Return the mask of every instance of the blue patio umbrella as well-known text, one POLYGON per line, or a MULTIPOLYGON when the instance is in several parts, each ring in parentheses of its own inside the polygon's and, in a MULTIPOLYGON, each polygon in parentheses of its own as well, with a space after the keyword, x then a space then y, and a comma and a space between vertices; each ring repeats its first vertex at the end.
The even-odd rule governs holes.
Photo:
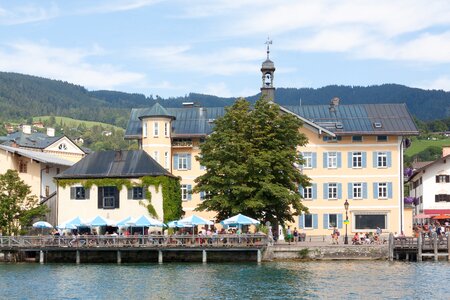
POLYGON ((43 229, 48 228, 46 229, 53 228, 53 226, 49 223, 45 221, 39 221, 32 224, 33 229, 34 228, 38 228, 43 229))
POLYGON ((191 215, 191 216, 184 218, 175 222, 186 227, 193 227, 199 225, 214 225, 214 223, 208 220, 207 220, 195 215, 191 215))
POLYGON ((193 226, 186 225, 179 223, 177 222, 179 221, 172 221, 168 223, 167 222, 167 226, 170 228, 178 228, 191 227, 193 226))
POLYGON ((252 225, 256 225, 261 223, 259 221, 244 215, 240 214, 234 216, 222 221, 221 224, 231 226, 252 225))
POLYGON ((129 216, 124 219, 116 223, 117 226, 120 227, 126 227, 130 225, 127 225, 127 221, 128 223, 132 218, 133 217, 129 216))
POLYGON ((79 227, 87 226, 87 222, 78 216, 74 218, 69 220, 69 221, 64 222, 57 226, 58 229, 76 229, 79 227))
POLYGON ((144 228, 147 227, 165 227, 166 225, 162 222, 144 215, 134 218, 129 217, 128 221, 125 221, 125 226, 136 227, 142 227, 142 231, 144 232, 144 228))
POLYGON ((92 219, 93 220, 88 221, 88 224, 93 227, 100 226, 114 226, 118 223, 116 221, 105 218, 101 216, 97 216, 92 219))

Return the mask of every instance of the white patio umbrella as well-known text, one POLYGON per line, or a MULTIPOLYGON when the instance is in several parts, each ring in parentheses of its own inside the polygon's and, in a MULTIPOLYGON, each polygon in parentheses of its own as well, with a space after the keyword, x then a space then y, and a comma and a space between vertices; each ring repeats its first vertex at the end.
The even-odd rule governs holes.
POLYGON ((34 228, 40 228, 41 230, 41 234, 42 234, 44 229, 49 229, 54 227, 49 223, 45 221, 38 221, 32 224, 33 229, 34 228))

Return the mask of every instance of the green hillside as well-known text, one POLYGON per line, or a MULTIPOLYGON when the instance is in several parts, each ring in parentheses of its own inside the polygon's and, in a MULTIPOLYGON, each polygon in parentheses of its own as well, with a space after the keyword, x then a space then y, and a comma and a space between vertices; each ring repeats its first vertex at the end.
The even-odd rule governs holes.
MULTIPOLYGON (((111 127, 117 130, 120 129, 125 129, 117 126, 101 122, 80 120, 67 117, 64 117, 56 116, 54 117, 53 117, 56 124, 60 124, 64 126, 73 127, 77 127, 81 124, 83 124, 88 128, 90 128, 94 126, 101 126, 105 128, 111 128, 111 127)), ((40 116, 38 117, 33 117, 33 122, 40 121, 45 123, 49 121, 52 116, 40 116)))

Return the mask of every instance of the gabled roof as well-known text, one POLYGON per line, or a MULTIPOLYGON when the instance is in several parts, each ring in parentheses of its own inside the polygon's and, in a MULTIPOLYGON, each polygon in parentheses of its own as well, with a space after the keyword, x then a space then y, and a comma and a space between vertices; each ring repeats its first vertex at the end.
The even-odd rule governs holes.
POLYGON ((418 169, 414 170, 414 172, 412 176, 408 179, 408 181, 412 181, 415 177, 423 171, 432 166, 439 163, 443 163, 446 161, 450 160, 450 153, 449 155, 442 157, 441 157, 434 161, 425 165, 418 169))
POLYGON ((55 177, 57 179, 84 178, 138 178, 144 176, 157 176, 162 175, 174 177, 173 175, 161 166, 143 150, 130 151, 99 151, 88 155, 70 168, 55 177))
POLYGON ((46 134, 42 133, 33 133, 29 134, 18 131, 1 138, 5 140, 4 145, 11 146, 14 142, 20 147, 33 148, 40 149, 44 149, 58 140, 62 138, 62 136, 55 136, 51 137, 46 134))
POLYGON ((66 166, 71 166, 75 164, 74 162, 70 161, 48 153, 29 150, 13 147, 8 146, 4 145, 0 145, 0 149, 2 149, 8 152, 20 155, 34 160, 43 163, 48 164, 52 164, 66 166))
MULTIPOLYGON (((279 106, 282 111, 295 115, 305 123, 317 129, 330 135, 418 135, 419 132, 405 104, 353 104, 351 105, 334 105, 336 106, 323 105, 279 106)), ((166 108, 167 112, 176 118, 172 123, 173 130, 172 134, 174 137, 185 136, 206 136, 213 132, 213 120, 224 115, 225 111, 224 107, 208 107, 208 108, 196 107, 184 108, 166 108)), ((142 136, 142 124, 139 118, 143 116, 148 116, 150 108, 143 108, 141 109, 132 109, 125 135, 125 139, 140 139, 142 136)))
POLYGON ((168 117, 174 119, 175 117, 167 111, 167 109, 162 106, 158 103, 155 103, 150 109, 146 111, 144 115, 139 116, 139 120, 140 119, 147 117, 168 117))

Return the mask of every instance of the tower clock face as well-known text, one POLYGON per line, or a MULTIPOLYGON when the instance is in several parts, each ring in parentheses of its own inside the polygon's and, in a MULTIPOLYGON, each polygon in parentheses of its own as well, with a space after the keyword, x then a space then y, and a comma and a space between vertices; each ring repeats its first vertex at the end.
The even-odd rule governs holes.
POLYGON ((270 86, 271 85, 271 81, 272 77, 270 73, 266 73, 264 76, 264 83, 266 86, 270 86))

